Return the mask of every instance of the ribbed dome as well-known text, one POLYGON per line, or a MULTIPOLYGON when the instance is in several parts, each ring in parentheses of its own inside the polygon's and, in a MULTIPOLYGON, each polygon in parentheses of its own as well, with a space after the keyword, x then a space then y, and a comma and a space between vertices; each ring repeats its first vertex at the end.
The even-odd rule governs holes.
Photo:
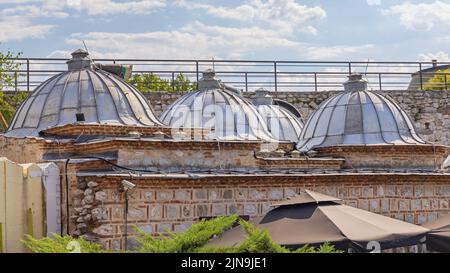
POLYGON ((259 113, 265 120, 269 131, 277 140, 296 142, 299 140, 299 137, 303 127, 302 123, 291 111, 284 107, 280 105, 275 104, 274 100, 267 90, 263 89, 259 89, 255 91, 255 97, 253 100, 253 102, 256 106, 259 113))
POLYGON ((254 106, 239 95, 238 90, 224 84, 220 80, 216 78, 213 71, 209 70, 203 73, 203 78, 199 80, 198 84, 199 90, 185 95, 172 104, 160 117, 162 122, 174 128, 200 128, 211 129, 211 132, 205 137, 209 139, 240 140, 260 140, 273 141, 274 139, 268 130, 263 118, 259 114, 254 106))
POLYGON ((366 90, 367 83, 362 80, 360 75, 352 75, 347 83, 344 84, 346 91, 331 97, 322 103, 312 114, 306 123, 301 134, 297 148, 301 151, 308 151, 315 148, 343 145, 364 145, 373 144, 377 145, 400 144, 425 144, 425 141, 420 138, 415 131, 413 124, 407 114, 391 99, 380 94, 381 93, 366 90))
POLYGON ((47 128, 76 123, 78 113, 78 123, 89 124, 105 124, 139 126, 162 126, 153 112, 145 97, 136 89, 118 77, 105 71, 93 69, 87 53, 81 49, 72 53, 73 58, 68 63, 69 71, 61 73, 42 83, 20 107, 14 117, 8 130, 4 135, 17 137, 38 136, 39 132, 47 128))

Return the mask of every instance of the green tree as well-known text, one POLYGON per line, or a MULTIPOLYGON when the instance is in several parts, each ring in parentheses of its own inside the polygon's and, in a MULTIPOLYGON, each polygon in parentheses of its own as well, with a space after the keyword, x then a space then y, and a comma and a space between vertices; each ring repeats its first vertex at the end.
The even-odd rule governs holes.
POLYGON ((18 72, 20 64, 12 59, 19 57, 22 53, 15 54, 10 51, 5 52, 7 53, 0 52, 0 128, 2 131, 6 130, 14 115, 15 111, 14 107, 11 104, 11 99, 17 99, 19 98, 14 96, 11 98, 5 95, 4 91, 9 90, 17 90, 16 80, 18 76, 18 72))
MULTIPOLYGON (((340 253, 332 245, 325 244, 318 248, 306 246, 293 251, 283 247, 273 242, 267 230, 259 229, 235 215, 218 217, 210 220, 203 220, 197 223, 193 224, 190 228, 183 232, 152 235, 136 228, 138 235, 135 237, 138 245, 135 251, 139 253, 340 253), (239 246, 218 248, 219 247, 205 247, 205 245, 213 236, 221 234, 238 222, 247 234, 246 238, 239 246)), ((88 242, 81 238, 76 239, 69 236, 62 237, 54 234, 54 238, 35 239, 27 235, 23 242, 27 248, 36 253, 66 253, 71 251, 67 246, 71 241, 77 243, 80 247, 81 252, 88 253, 108 252, 95 243, 88 242)))
POLYGON ((441 70, 438 70, 434 76, 425 83, 423 87, 424 90, 450 90, 450 69, 445 69, 441 70))
POLYGON ((181 91, 190 91, 196 89, 196 84, 190 82, 190 80, 181 73, 176 76, 173 81, 160 78, 160 77, 152 73, 144 73, 142 74, 135 74, 129 81, 129 83, 133 84, 136 88, 142 92, 162 91, 166 92, 181 91))

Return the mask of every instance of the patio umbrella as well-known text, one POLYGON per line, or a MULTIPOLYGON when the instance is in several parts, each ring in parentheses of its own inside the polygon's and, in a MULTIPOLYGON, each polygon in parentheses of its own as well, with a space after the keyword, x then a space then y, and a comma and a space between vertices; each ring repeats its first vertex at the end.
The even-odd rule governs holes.
POLYGON ((423 224, 423 226, 431 230, 426 237, 426 242, 427 250, 432 251, 439 252, 443 252, 450 253, 450 214, 448 215, 439 217, 437 220, 423 224))
MULTIPOLYGON (((429 230, 425 228, 388 217, 340 204, 341 199, 311 191, 305 191, 285 201, 274 204, 274 208, 262 217, 254 221, 255 227, 266 229, 270 234, 274 242, 289 248, 296 248, 306 245, 318 245, 328 242, 341 249, 353 248, 358 251, 367 251, 368 243, 379 244, 380 249, 385 249, 418 244, 429 230)), ((238 246, 246 237, 246 233, 241 227, 237 226, 210 241, 207 246, 238 246)))

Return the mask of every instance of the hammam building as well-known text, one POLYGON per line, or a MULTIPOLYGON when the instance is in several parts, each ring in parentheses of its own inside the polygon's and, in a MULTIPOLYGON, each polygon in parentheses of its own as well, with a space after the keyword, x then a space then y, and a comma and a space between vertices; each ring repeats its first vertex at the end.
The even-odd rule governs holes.
POLYGON ((450 175, 442 166, 450 152, 449 147, 425 141, 416 131, 410 118, 395 100, 379 92, 367 90, 367 83, 358 75, 351 75, 344 85, 346 90, 327 99, 308 117, 302 117, 292 105, 272 98, 269 91, 260 89, 253 99, 245 98, 237 89, 222 82, 213 71, 205 71, 198 83, 198 90, 187 93, 170 106, 158 118, 152 109, 151 104, 138 90, 115 75, 100 69, 91 62, 86 51, 78 50, 73 53, 67 70, 43 82, 20 107, 6 133, 0 137, 0 152, 2 156, 19 163, 55 163, 60 169, 60 223, 62 232, 100 242, 107 248, 124 249, 126 237, 132 246, 132 226, 136 225, 149 232, 181 231, 200 219, 234 213, 250 218, 264 214, 272 203, 286 198, 307 188, 343 199, 346 204, 414 223, 422 223, 449 212, 450 190, 450 175), (136 185, 125 192, 123 185, 124 180, 136 185), (129 203, 128 212, 125 216, 126 198, 129 203))

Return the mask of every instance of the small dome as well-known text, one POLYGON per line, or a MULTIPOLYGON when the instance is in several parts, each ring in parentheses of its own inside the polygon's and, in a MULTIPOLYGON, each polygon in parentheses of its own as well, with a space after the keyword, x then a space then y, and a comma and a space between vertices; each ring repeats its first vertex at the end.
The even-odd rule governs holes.
POLYGON ((253 100, 253 102, 256 106, 259 113, 265 120, 269 131, 277 140, 296 142, 299 140, 299 137, 303 127, 302 122, 291 111, 275 102, 272 97, 267 90, 263 89, 259 89, 255 91, 255 97, 253 100))
POLYGON ((91 124, 104 124, 138 126, 162 126, 153 112, 146 98, 135 88, 118 77, 102 70, 94 69, 86 51, 78 50, 72 53, 73 58, 68 61, 68 71, 56 75, 41 84, 22 104, 16 113, 5 135, 17 137, 38 136, 40 131, 53 127, 76 123, 91 124))
POLYGON ((361 75, 352 75, 344 85, 345 91, 326 100, 313 112, 303 128, 297 148, 301 151, 308 151, 315 148, 344 145, 368 145, 373 144, 377 145, 392 144, 425 144, 425 141, 418 136, 410 119, 403 109, 391 99, 382 95, 378 92, 366 91, 367 83, 363 81, 361 75))
POLYGON ((253 104, 247 101, 239 95, 239 90, 226 85, 215 77, 215 73, 211 69, 203 72, 203 76, 198 83, 199 90, 187 94, 180 98, 164 111, 160 117, 162 122, 174 128, 203 128, 212 131, 205 137, 209 139, 238 140, 258 140, 273 141, 274 139, 268 130, 263 118, 259 114, 253 104))

